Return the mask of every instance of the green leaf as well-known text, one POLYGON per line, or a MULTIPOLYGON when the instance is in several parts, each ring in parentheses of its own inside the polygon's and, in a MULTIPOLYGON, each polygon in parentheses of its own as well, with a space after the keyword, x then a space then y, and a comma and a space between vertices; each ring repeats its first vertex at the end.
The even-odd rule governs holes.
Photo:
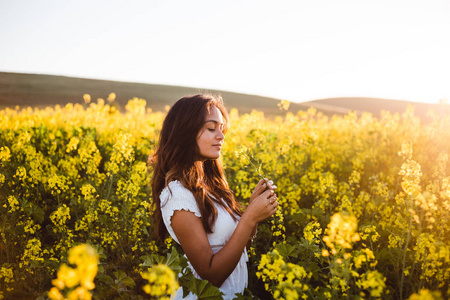
POLYGON ((206 280, 202 280, 195 278, 192 279, 190 283, 189 288, 190 291, 197 295, 198 299, 223 299, 223 294, 218 288, 214 286, 206 280))
POLYGON ((39 223, 41 224, 44 220, 44 212, 40 207, 36 205, 32 205, 32 212, 31 214, 34 219, 39 223))
POLYGON ((179 283, 183 288, 183 298, 187 297, 190 291, 191 292, 196 295, 198 299, 223 299, 223 294, 218 288, 214 286, 206 280, 202 280, 195 278, 190 268, 185 268, 183 271, 183 275, 178 279, 179 283))
POLYGON ((107 285, 111 285, 115 282, 114 281, 111 276, 100 274, 96 276, 96 280, 100 281, 101 282, 106 284, 107 285))
POLYGON ((126 277, 121 280, 121 283, 131 288, 134 288, 135 286, 136 285, 134 280, 130 277, 126 277))
POLYGON ((131 277, 127 276, 127 274, 121 270, 120 270, 113 272, 113 273, 116 278, 115 283, 121 285, 125 285, 125 286, 133 288, 135 286, 135 282, 134 281, 131 277))
POLYGON ((173 270, 177 278, 182 271, 187 265, 186 261, 187 261, 184 257, 179 254, 175 247, 172 247, 172 251, 165 257, 156 254, 146 255, 139 258, 144 261, 139 265, 142 267, 151 267, 156 264, 164 264, 173 270))
POLYGON ((244 293, 236 293, 234 298, 232 299, 235 300, 251 300, 260 299, 257 296, 253 295, 253 293, 247 288, 245 288, 244 293))
POLYGON ((44 211, 38 206, 30 202, 25 199, 21 200, 19 200, 22 207, 25 213, 29 216, 34 217, 32 218, 38 222, 38 223, 42 223, 44 220, 44 211))
POLYGON ((176 249, 173 246, 171 252, 167 254, 167 256, 165 264, 170 267, 173 265, 179 264, 179 258, 180 256, 176 249))
POLYGON ((181 273, 182 269, 183 269, 181 259, 181 257, 177 250, 173 247, 171 252, 167 254, 167 256, 165 264, 173 270, 178 278, 178 274, 181 273))
POLYGON ((19 201, 24 211, 27 215, 31 215, 32 211, 31 203, 29 202, 25 199, 21 200, 20 198, 19 201))
POLYGON ((188 296, 189 292, 189 286, 191 281, 195 279, 192 272, 189 268, 185 268, 184 270, 183 268, 183 274, 178 280, 179 283, 182 288, 183 292, 183 298, 185 298, 188 296))
POLYGON ((127 277, 126 273, 121 270, 120 270, 113 272, 113 273, 116 279, 120 281, 125 278, 127 277))
POLYGON ((89 241, 86 242, 89 244, 91 244, 96 251, 96 252, 100 259, 105 259, 107 258, 104 250, 101 246, 97 244, 93 244, 89 241))
POLYGON ((154 263, 154 262, 151 255, 144 255, 146 256, 141 256, 140 259, 144 261, 139 265, 142 267, 151 267, 154 263))
POLYGON ((58 261, 50 260, 44 260, 44 266, 45 266, 53 270, 59 269, 58 268, 60 264, 58 261))
POLYGON ((297 258, 298 256, 298 249, 295 245, 293 246, 289 244, 277 244, 275 247, 281 256, 286 257, 292 257, 297 258))
POLYGON ((150 255, 146 255, 139 258, 144 261, 139 265, 142 267, 151 267, 156 264, 164 263, 166 262, 166 258, 162 256, 156 254, 152 254, 150 255))
POLYGON ((30 266, 28 266, 32 269, 37 268, 42 268, 42 263, 38 261, 34 260, 31 260, 30 262, 30 266))

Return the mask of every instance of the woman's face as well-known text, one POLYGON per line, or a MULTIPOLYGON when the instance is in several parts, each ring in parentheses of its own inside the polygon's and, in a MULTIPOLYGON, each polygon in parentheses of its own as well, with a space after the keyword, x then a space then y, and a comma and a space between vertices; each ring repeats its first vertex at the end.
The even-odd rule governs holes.
POLYGON ((216 159, 220 157, 220 151, 224 140, 224 136, 223 131, 224 126, 222 114, 218 108, 212 105, 210 111, 206 116, 204 124, 202 128, 199 132, 197 136, 197 144, 199 148, 201 156, 203 160, 212 159, 216 159))

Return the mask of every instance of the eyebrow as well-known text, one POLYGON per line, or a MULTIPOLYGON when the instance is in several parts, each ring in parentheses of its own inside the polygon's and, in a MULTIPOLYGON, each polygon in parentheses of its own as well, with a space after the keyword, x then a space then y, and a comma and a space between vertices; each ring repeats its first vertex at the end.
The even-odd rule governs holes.
POLYGON ((224 125, 224 123, 219 123, 218 121, 214 120, 207 120, 205 123, 205 124, 211 122, 215 123, 216 124, 224 125))

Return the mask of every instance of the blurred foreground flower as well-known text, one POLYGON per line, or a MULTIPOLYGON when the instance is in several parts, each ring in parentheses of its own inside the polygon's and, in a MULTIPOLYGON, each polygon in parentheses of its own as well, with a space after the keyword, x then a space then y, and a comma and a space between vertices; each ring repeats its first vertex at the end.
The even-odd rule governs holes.
POLYGON ((115 100, 116 99, 116 95, 113 91, 113 93, 110 93, 107 99, 108 102, 111 102, 115 100))
POLYGON ((167 265, 163 264, 157 264, 152 267, 146 272, 141 273, 142 277, 150 282, 144 286, 143 289, 146 293, 155 298, 165 300, 169 300, 171 295, 179 288, 179 284, 176 280, 175 273, 167 265))
POLYGON ((286 100, 282 100, 276 105, 278 106, 280 110, 284 110, 286 111, 288 110, 290 105, 290 101, 286 100))
POLYGON ((84 94, 83 97, 85 103, 88 104, 91 102, 91 96, 88 94, 84 94))
POLYGON ((341 247, 347 249, 352 249, 352 243, 360 240, 360 236, 357 232, 357 221, 356 217, 345 213, 336 213, 331 217, 331 221, 327 229, 327 235, 323 239, 327 246, 332 249, 332 253, 335 254, 336 250, 335 246, 339 245, 341 247))
POLYGON ((64 264, 61 265, 57 273, 57 278, 52 281, 53 286, 48 293, 48 297, 53 300, 72 299, 88 300, 93 299, 90 290, 95 288, 94 280, 98 270, 98 256, 95 250, 92 246, 86 244, 82 244, 70 249, 68 260, 70 264, 76 265, 76 269, 64 264))
POLYGON ((421 289, 418 294, 416 293, 412 294, 408 300, 443 300, 442 294, 438 291, 431 291, 427 289, 421 289))

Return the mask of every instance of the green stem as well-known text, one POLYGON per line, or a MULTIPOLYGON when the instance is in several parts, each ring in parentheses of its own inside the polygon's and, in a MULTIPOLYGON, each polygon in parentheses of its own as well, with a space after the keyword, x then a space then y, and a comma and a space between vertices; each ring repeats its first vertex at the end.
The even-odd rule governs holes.
MULTIPOLYGON (((402 262, 402 270, 400 282, 400 300, 404 299, 403 298, 403 286, 405 274, 406 257, 410 239, 411 235, 412 226, 413 216, 412 218, 412 213, 410 213, 409 224, 407 235, 407 237, 403 253, 402 262)), ((411 205, 411 212, 413 209, 413 201, 414 200, 410 199, 411 205)))

